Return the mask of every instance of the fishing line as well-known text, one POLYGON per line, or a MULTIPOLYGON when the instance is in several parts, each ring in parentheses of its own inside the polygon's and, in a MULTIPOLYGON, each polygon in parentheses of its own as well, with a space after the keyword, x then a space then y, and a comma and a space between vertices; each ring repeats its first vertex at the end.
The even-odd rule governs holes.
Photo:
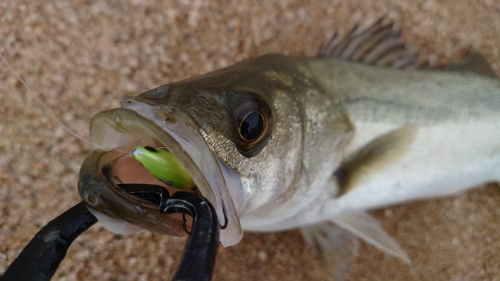
POLYGON ((66 125, 56 116, 55 115, 52 110, 47 107, 36 95, 31 89, 30 87, 18 73, 14 71, 13 67, 9 64, 4 56, 0 53, 0 57, 2 60, 4 64, 6 64, 9 69, 10 72, 15 76, 17 80, 21 82, 28 92, 36 101, 46 112, 46 114, 52 118, 59 124, 69 133, 78 139, 88 144, 92 145, 92 143, 88 140, 73 131, 66 125))
POLYGON ((35 99, 35 100, 43 109, 48 116, 56 121, 60 125, 70 134, 87 144, 93 146, 91 147, 105 150, 109 150, 114 149, 125 154, 130 154, 130 152, 122 151, 116 148, 108 147, 103 146, 94 144, 90 141, 85 138, 72 130, 69 126, 65 125, 54 113, 51 109, 47 107, 43 101, 39 98, 37 96, 31 88, 25 81, 13 68, 4 56, 4 55, 0 53, 0 57, 3 63, 7 66, 9 70, 16 78, 24 86, 31 97, 35 99))

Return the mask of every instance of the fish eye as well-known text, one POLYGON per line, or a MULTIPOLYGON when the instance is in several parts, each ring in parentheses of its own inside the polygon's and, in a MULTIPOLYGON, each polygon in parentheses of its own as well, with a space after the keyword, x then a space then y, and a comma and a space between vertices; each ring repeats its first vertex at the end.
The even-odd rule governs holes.
POLYGON ((236 136, 235 143, 242 154, 248 157, 252 157, 260 153, 267 143, 271 135, 272 125, 272 112, 264 97, 257 92, 246 89, 240 91, 229 91, 227 94, 229 108, 234 118, 236 129, 236 136))
POLYGON ((256 111, 252 111, 243 118, 239 124, 239 131, 241 137, 248 141, 252 141, 256 139, 261 135, 264 130, 264 118, 261 113, 256 111))

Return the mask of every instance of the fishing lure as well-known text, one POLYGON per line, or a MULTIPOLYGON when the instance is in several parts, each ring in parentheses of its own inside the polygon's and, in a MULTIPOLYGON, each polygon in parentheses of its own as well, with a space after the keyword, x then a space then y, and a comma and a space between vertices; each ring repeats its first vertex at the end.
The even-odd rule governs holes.
POLYGON ((149 173, 159 180, 168 185, 178 189, 189 190, 195 185, 193 181, 184 167, 175 156, 166 150, 159 148, 154 148, 150 146, 136 146, 132 152, 132 156, 147 169, 149 173))

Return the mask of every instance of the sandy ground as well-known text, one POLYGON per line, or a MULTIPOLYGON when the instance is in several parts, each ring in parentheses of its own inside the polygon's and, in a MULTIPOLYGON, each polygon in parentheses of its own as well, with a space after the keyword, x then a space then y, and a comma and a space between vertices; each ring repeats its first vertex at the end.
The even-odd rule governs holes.
MULTIPOLYGON (((345 32, 356 23, 367 25, 382 16, 394 21, 402 30, 410 48, 432 63, 445 63, 460 60, 470 48, 484 53, 498 74, 500 70, 500 3, 496 0, 427 0, 391 1, 331 0, 327 1, 283 0, 256 4, 252 1, 143 1, 139 0, 121 1, 33 1, 6 0, 0 2, 0 52, 12 66, 0 65, 0 273, 4 270, 41 226, 80 200, 76 188, 78 167, 91 147, 67 132, 35 102, 34 96, 40 97, 59 119, 84 138, 88 138, 87 128, 90 117, 101 110, 119 106, 120 97, 134 95, 163 84, 233 64, 242 59, 272 52, 299 55, 314 55, 319 45, 330 37, 335 29, 345 32), (17 79, 21 76, 32 89, 32 93, 17 79)), ((492 184, 452 198, 411 203, 372 212, 414 260, 412 266, 408 266, 363 243, 346 275, 347 280, 500 280, 499 188, 492 184)), ((169 280, 180 258, 186 240, 145 233, 123 236, 113 235, 97 224, 75 242, 53 280, 169 280)), ((243 241, 235 247, 220 250, 213 280, 328 280, 328 272, 304 243, 297 231, 275 234, 245 234, 243 241)))

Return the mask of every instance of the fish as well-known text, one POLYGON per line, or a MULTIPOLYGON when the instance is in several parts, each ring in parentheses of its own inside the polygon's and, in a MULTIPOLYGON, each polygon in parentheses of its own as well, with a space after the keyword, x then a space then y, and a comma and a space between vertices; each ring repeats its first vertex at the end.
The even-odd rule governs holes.
MULTIPOLYGON (((196 190, 214 205, 220 222, 227 222, 227 227, 221 230, 221 244, 226 247, 239 244, 244 231, 271 232, 300 228, 305 240, 325 257, 337 243, 337 229, 348 231, 387 253, 409 264, 410 258, 366 211, 413 200, 449 196, 500 179, 500 81, 485 59, 480 54, 472 53, 468 60, 442 69, 436 69, 420 63, 417 55, 407 50, 400 33, 380 19, 364 31, 354 27, 345 37, 335 36, 321 48, 316 57, 292 57, 279 54, 270 54, 240 62, 232 66, 202 75, 161 86, 134 97, 124 97, 120 108, 100 112, 91 119, 90 134, 94 149, 85 159, 80 170, 78 187, 80 195, 105 228, 117 233, 126 234, 145 229, 153 232, 176 236, 185 235, 183 217, 160 214, 156 207, 126 193, 118 185, 125 183, 160 183, 130 155, 136 146, 161 147, 175 156, 194 182, 196 190)), ((171 193, 179 190, 164 184, 171 193)))

